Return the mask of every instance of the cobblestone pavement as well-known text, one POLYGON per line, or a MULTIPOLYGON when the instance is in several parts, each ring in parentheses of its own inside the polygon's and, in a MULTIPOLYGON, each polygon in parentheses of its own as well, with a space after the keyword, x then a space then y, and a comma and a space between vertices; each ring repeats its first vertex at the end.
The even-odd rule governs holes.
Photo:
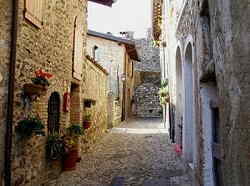
POLYGON ((191 181, 186 173, 183 165, 173 150, 173 146, 169 143, 167 131, 159 120, 153 119, 138 119, 136 120, 131 120, 118 128, 112 129, 110 133, 105 136, 102 141, 95 146, 89 153, 82 155, 82 161, 79 163, 76 171, 62 173, 59 179, 53 181, 47 185, 66 186, 106 186, 111 185, 112 180, 119 178, 124 180, 124 185, 135 186, 191 186, 191 181))

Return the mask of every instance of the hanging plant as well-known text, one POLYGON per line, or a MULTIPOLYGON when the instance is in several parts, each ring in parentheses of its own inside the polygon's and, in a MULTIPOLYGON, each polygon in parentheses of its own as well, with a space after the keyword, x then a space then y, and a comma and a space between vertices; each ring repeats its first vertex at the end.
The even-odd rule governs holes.
POLYGON ((52 77, 53 75, 49 73, 45 72, 40 69, 36 71, 35 70, 36 77, 31 79, 33 83, 37 85, 41 85, 45 87, 49 86, 50 85, 48 79, 52 77))
POLYGON ((35 72, 36 76, 35 78, 31 78, 32 83, 24 84, 24 88, 23 86, 24 92, 24 97, 30 97, 28 98, 35 97, 34 100, 39 96, 45 94, 48 86, 49 86, 49 82, 48 79, 52 77, 52 74, 45 72, 44 72, 40 69, 36 71, 35 72))
POLYGON ((18 122, 17 126, 16 126, 15 130, 21 138, 21 139, 28 138, 29 138, 34 134, 38 136, 43 136, 45 135, 44 128, 45 128, 43 123, 42 122, 39 117, 34 117, 28 116, 28 117, 18 122))

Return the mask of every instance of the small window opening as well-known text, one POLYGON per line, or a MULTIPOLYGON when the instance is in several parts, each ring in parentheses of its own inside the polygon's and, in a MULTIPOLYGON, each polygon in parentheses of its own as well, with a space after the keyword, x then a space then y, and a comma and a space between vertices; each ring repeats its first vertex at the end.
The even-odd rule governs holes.
POLYGON ((84 101, 84 107, 86 108, 90 108, 96 104, 96 101, 95 100, 87 99, 85 100, 84 101))
POLYGON ((92 53, 94 60, 99 61, 100 59, 100 48, 99 47, 95 45, 92 50, 92 53))

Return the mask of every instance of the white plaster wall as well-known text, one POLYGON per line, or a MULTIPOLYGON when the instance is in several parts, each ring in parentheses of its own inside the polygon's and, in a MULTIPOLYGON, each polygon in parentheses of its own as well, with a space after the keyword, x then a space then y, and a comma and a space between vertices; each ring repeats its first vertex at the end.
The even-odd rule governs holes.
POLYGON ((176 143, 182 145, 181 133, 181 129, 180 127, 183 123, 183 95, 184 97, 183 89, 182 74, 183 76, 182 67, 182 63, 181 50, 179 46, 176 51, 176 120, 175 127, 176 135, 175 137, 176 143))
POLYGON ((203 135, 204 143, 203 141, 204 147, 204 166, 203 170, 204 186, 215 186, 214 180, 213 169, 212 145, 212 114, 210 105, 210 101, 212 100, 216 101, 217 96, 216 94, 216 90, 212 84, 202 84, 201 87, 202 87, 200 91, 201 96, 202 112, 202 121, 203 135))
POLYGON ((193 102, 193 82, 192 67, 192 63, 186 62, 185 61, 184 68, 184 90, 185 94, 184 99, 185 106, 184 107, 184 117, 183 136, 183 151, 184 159, 188 162, 193 163, 193 154, 194 150, 193 145, 194 140, 193 138, 194 134, 193 129, 194 131, 194 116, 193 107, 194 103, 193 102))

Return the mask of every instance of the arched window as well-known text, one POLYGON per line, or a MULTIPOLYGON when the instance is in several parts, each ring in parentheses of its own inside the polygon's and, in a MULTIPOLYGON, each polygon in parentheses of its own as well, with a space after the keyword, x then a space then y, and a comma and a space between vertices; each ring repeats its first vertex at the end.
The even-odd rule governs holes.
POLYGON ((49 134, 54 133, 59 133, 60 123, 60 97, 59 93, 55 92, 53 92, 50 97, 48 104, 48 130, 49 134))

